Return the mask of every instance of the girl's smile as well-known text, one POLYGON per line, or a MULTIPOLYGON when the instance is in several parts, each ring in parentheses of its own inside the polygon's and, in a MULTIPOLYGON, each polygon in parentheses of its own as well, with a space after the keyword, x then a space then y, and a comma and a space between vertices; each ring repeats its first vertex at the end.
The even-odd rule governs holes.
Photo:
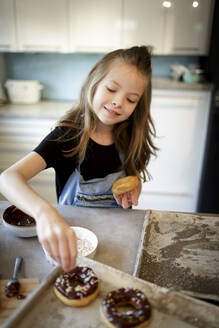
POLYGON ((105 109, 109 114, 110 115, 113 117, 121 116, 120 115, 120 114, 112 108, 105 106, 104 107, 105 109))
POLYGON ((111 67, 108 73, 100 82, 97 87, 93 100, 93 109, 99 120, 97 124, 97 129, 104 126, 111 130, 115 124, 127 120, 129 116, 133 113, 138 102, 142 95, 145 88, 146 78, 140 73, 134 65, 127 64, 120 60, 115 60, 111 65, 111 67))

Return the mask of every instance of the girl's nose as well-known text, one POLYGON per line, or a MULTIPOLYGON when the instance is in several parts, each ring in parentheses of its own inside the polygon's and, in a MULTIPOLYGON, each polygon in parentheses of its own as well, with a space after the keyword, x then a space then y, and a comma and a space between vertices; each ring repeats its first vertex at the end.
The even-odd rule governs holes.
POLYGON ((121 107, 122 105, 122 100, 123 102, 122 97, 118 97, 112 101, 112 106, 116 108, 117 107, 121 107))

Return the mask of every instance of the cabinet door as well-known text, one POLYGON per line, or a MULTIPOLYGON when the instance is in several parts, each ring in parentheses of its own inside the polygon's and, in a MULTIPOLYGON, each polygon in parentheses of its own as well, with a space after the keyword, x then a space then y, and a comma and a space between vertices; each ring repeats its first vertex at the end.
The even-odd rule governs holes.
POLYGON ((68 34, 67 9, 67 0, 16 0, 18 34, 19 51, 50 51, 63 52, 67 51, 68 34))
MULTIPOLYGON (((9 115, 9 117, 3 115, 0 118, 0 173, 13 164, 22 158, 36 147, 37 144, 50 132, 50 128, 54 123, 56 119, 52 119, 32 118, 18 115, 14 117, 9 115)), ((54 170, 51 168, 41 172, 36 176, 32 178, 29 182, 33 189, 50 202, 52 203, 56 203, 55 175, 54 170)), ((5 198, 0 194, 0 200, 4 200, 5 198)))
POLYGON ((122 0, 110 0, 112 1, 104 0, 79 0, 81 1, 70 0, 70 37, 71 51, 83 51, 92 52, 109 51, 119 47, 120 45, 121 18, 122 0))
POLYGON ((155 142, 160 149, 156 158, 152 158, 149 164, 148 169, 152 176, 152 180, 143 184, 142 193, 139 204, 139 208, 165 210, 188 211, 196 211, 197 202, 206 138, 210 104, 210 93, 205 92, 201 95, 198 93, 181 92, 183 93, 178 92, 164 95, 154 94, 152 99, 152 115, 154 120, 157 133, 157 138, 155 142))
POLYGON ((212 0, 204 0, 198 1, 199 5, 196 7, 192 6, 193 1, 189 0, 174 0, 171 8, 167 8, 167 22, 165 34, 165 54, 195 54, 204 55, 208 54, 208 52, 210 37, 212 21, 212 17, 214 1, 212 0))
POLYGON ((162 4, 163 1, 159 0, 135 0, 137 1, 129 0, 124 0, 123 16, 122 37, 122 43, 124 47, 127 47, 137 45, 149 45, 153 46, 155 54, 163 54, 163 41, 165 22, 165 17, 166 11, 162 4))
POLYGON ((15 30, 16 32, 15 23, 14 0, 1 0, 0 3, 0 51, 15 51, 16 49, 16 37, 15 30))

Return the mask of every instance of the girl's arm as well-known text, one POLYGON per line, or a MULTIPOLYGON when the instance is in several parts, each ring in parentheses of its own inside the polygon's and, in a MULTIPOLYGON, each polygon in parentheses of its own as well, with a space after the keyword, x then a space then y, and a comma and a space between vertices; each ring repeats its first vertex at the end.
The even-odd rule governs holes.
POLYGON ((74 232, 63 218, 53 206, 34 191, 29 185, 27 181, 36 175, 46 167, 46 163, 42 157, 35 152, 32 152, 4 171, 0 176, 0 192, 13 204, 36 220, 38 238, 40 242, 51 256, 53 258, 62 266, 65 271, 70 271, 75 265, 77 253, 77 246, 76 237, 74 232))

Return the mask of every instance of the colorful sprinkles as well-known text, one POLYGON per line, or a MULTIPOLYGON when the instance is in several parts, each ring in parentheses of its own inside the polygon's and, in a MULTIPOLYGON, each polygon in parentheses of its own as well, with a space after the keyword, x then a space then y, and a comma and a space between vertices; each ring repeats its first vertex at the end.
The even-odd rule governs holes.
POLYGON ((77 238, 77 243, 78 251, 82 256, 86 256, 91 253, 94 249, 94 248, 91 242, 85 238, 81 239, 83 238, 77 238))

